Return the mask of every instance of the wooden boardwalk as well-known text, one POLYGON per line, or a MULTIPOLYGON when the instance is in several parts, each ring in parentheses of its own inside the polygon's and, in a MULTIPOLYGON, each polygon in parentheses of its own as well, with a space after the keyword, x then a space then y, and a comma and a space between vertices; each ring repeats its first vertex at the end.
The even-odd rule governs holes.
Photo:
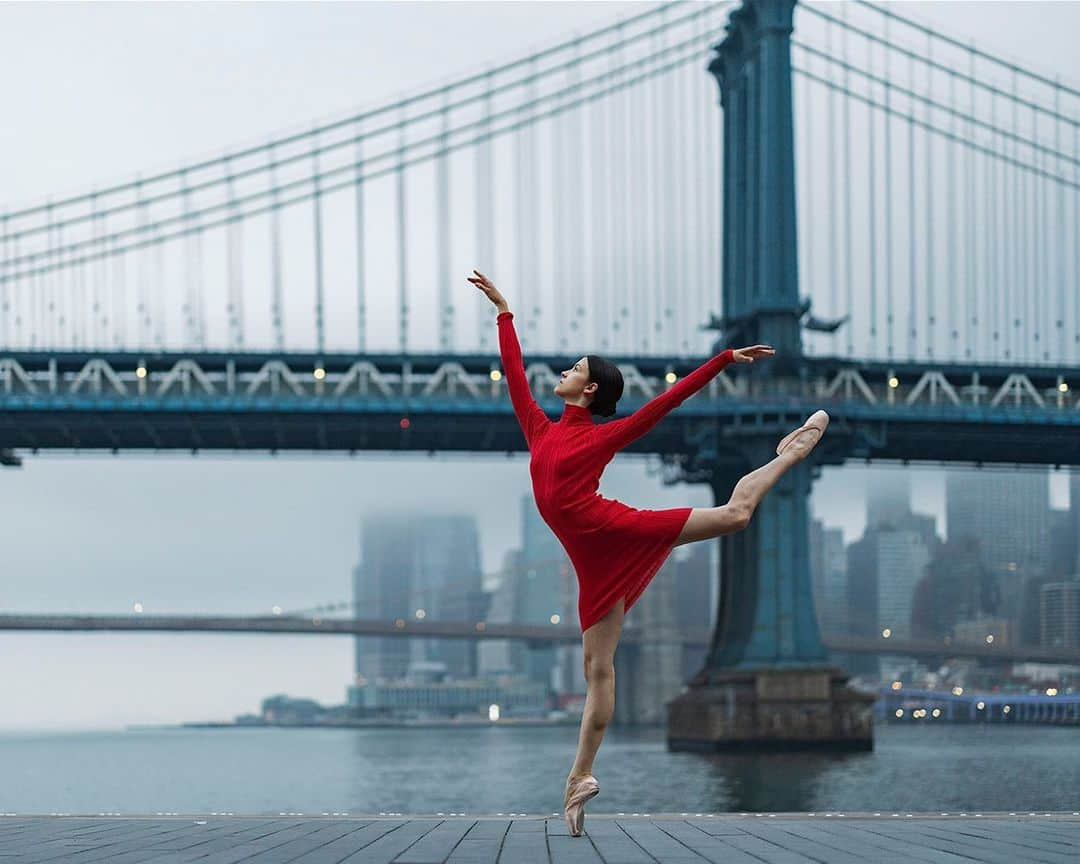
POLYGON ((917 862, 1074 864, 1080 860, 1080 813, 1039 814, 816 814, 715 814, 589 815, 584 837, 570 838, 561 818, 510 814, 499 816, 434 815, 322 816, 34 816, 0 815, 0 864, 81 862, 179 864, 183 862, 286 864, 390 864, 649 864, 653 862, 739 864, 883 864, 917 862))

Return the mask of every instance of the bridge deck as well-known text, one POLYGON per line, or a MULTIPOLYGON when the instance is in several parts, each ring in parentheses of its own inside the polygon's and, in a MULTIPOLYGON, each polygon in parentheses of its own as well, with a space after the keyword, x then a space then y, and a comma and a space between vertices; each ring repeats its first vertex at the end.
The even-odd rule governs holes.
POLYGON ((0 862, 108 862, 112 864, 203 862, 272 862, 276 864, 346 862, 433 864, 560 864, 633 864, 655 862, 723 862, 727 864, 799 864, 806 861, 851 864, 902 862, 1041 862, 1063 864, 1080 860, 1080 814, 974 814, 952 815, 892 813, 820 814, 655 814, 648 816, 590 815, 583 838, 570 838, 561 818, 536 816, 378 816, 326 817, 190 816, 150 817, 6 816, 0 819, 0 862))

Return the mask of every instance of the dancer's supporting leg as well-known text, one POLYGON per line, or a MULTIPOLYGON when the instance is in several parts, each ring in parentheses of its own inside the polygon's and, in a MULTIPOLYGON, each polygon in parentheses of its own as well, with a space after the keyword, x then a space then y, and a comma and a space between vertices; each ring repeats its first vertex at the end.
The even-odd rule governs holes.
POLYGON ((587 683, 586 702, 581 723, 577 753, 568 781, 572 778, 579 778, 592 774, 594 759, 613 714, 615 694, 615 681, 614 656, 621 632, 625 611, 625 597, 616 602, 608 613, 583 633, 584 670, 587 683))
POLYGON ((674 545, 679 545, 713 538, 737 532, 746 528, 758 504, 785 472, 805 457, 820 439, 822 432, 812 428, 803 432, 778 456, 765 465, 742 477, 737 483, 727 504, 710 508, 694 508, 674 545))

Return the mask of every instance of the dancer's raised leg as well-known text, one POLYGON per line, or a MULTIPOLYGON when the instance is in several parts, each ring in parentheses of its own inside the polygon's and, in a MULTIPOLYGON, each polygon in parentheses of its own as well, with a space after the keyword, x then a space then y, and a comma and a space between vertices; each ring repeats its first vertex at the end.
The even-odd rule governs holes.
POLYGON ((608 613, 584 632, 583 637, 584 672, 587 684, 586 701, 581 723, 577 753, 568 781, 592 774, 594 759, 613 714, 615 697, 614 656, 621 632, 625 611, 625 597, 616 602, 608 613))
POLYGON ((694 508, 674 545, 679 545, 713 538, 745 529, 762 498, 791 467, 805 458, 821 438, 828 421, 828 414, 817 412, 808 420, 811 424, 797 434, 791 433, 781 442, 782 453, 765 465, 744 476, 738 481, 727 504, 709 508, 694 508))

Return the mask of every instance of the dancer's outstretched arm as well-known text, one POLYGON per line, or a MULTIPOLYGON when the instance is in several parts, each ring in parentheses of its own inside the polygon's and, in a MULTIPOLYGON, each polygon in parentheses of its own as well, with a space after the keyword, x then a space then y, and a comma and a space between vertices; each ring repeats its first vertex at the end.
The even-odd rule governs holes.
POLYGON ((680 380, 669 389, 655 397, 628 417, 598 426, 598 432, 609 447, 616 451, 626 446, 649 431, 668 413, 703 387, 724 368, 732 362, 752 363, 755 359, 776 353, 770 346, 758 345, 741 349, 728 349, 715 356, 680 380))
POLYGON ((520 347, 513 323, 513 314, 509 309, 505 299, 486 276, 474 270, 476 277, 466 277, 482 291, 496 307, 501 359, 513 408, 530 450, 534 440, 545 431, 551 423, 533 397, 529 388, 520 347))

